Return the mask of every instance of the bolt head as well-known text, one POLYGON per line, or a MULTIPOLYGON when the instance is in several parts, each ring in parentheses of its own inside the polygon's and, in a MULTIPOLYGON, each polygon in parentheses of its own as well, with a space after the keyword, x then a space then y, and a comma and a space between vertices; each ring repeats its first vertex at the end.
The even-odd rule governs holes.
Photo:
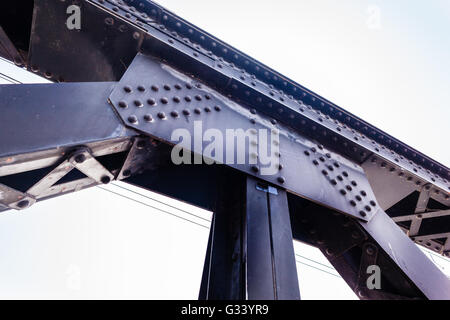
POLYGON ((373 255, 375 252, 374 248, 372 246, 368 246, 366 249, 366 253, 369 255, 373 255))
POLYGON ((125 176, 130 176, 131 174, 131 170, 127 169, 123 171, 122 175, 125 176))
POLYGON ((17 204, 17 208, 18 207, 22 209, 28 207, 30 203, 29 200, 21 200, 23 201, 19 201, 17 204))
POLYGON ((83 154, 80 154, 76 155, 74 159, 76 163, 80 163, 80 164, 84 162, 86 160, 86 156, 83 154))
POLYGON ((101 178, 101 182, 104 184, 107 184, 111 181, 110 177, 105 175, 106 176, 102 176, 101 178))

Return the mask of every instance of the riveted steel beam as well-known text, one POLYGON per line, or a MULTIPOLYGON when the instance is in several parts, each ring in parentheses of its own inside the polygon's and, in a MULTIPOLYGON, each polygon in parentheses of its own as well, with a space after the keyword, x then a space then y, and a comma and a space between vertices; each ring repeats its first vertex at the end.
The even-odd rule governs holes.
POLYGON ((294 238, 311 244, 318 247, 347 283, 361 299, 450 299, 450 281, 401 230, 386 213, 380 212, 367 222, 352 218, 320 206, 309 201, 298 197, 290 196, 289 201, 294 238), (367 279, 372 272, 368 273, 367 268, 371 265, 378 267, 381 273, 381 288, 376 289, 370 288, 366 285, 367 279))
POLYGON ((85 18, 86 27, 77 33, 60 26, 64 26, 66 16, 64 4, 46 0, 40 0, 37 5, 41 9, 36 12, 43 17, 36 19, 34 30, 37 40, 44 36, 56 39, 60 45, 57 50, 32 39, 32 56, 42 56, 36 63, 35 71, 54 79, 62 78, 70 80, 99 80, 118 79, 131 61, 133 55, 140 50, 162 59, 171 65, 198 78, 242 104, 251 105, 256 109, 297 128, 304 128, 304 134, 309 134, 322 143, 349 157, 358 162, 363 162, 369 155, 374 154, 407 170, 412 176, 425 182, 434 184, 448 194, 450 186, 448 180, 450 176, 448 168, 436 162, 376 128, 274 71, 164 9, 151 1, 133 0, 119 1, 94 0, 81 2, 82 14, 85 18), (67 49, 74 47, 89 48, 89 54, 80 54, 79 49, 75 53, 67 49), (44 22, 49 14, 56 17, 49 29, 44 22), (111 70, 108 74, 97 73, 93 74, 97 70, 111 70), (120 59, 116 56, 119 51, 125 59, 120 59), (108 56, 107 60, 95 57, 108 56), (107 61, 108 65, 98 68, 107 61), (54 65, 55 59, 61 63, 54 65), (54 73, 49 68, 57 69, 54 73), (83 68, 88 70, 81 72, 83 68))
POLYGON ((1 201, 3 210, 8 208, 21 209, 27 208, 36 201, 95 185, 101 183, 106 183, 114 179, 117 173, 117 162, 121 165, 120 155, 131 147, 130 140, 134 134, 125 128, 114 113, 107 101, 108 96, 112 87, 112 83, 6 85, 0 86, 0 106, 2 113, 0 124, 0 135, 2 139, 0 146, 0 181, 3 197, 1 201), (72 174, 74 168, 78 169, 78 174, 72 174))
POLYGON ((115 109, 127 126, 170 144, 178 143, 172 137, 182 130, 193 138, 188 144, 185 140, 183 148, 194 153, 194 163, 200 155, 200 161, 222 163, 287 189, 302 196, 363 220, 369 220, 379 209, 369 184, 361 168, 337 154, 295 133, 275 120, 236 104, 211 88, 190 79, 167 66, 147 56, 139 54, 115 88, 109 98, 115 109), (232 141, 221 141, 221 149, 211 156, 207 151, 210 141, 203 139, 203 133, 209 130, 215 132, 225 139, 239 130, 244 134, 243 143, 232 141), (304 181, 314 182, 305 185, 304 181), (206 160, 201 160, 202 154, 206 160))

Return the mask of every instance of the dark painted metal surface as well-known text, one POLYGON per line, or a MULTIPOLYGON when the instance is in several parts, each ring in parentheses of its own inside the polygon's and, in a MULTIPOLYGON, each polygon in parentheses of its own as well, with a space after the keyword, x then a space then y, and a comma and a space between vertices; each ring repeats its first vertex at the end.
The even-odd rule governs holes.
POLYGON ((247 242, 247 266, 248 298, 251 300, 271 300, 276 298, 275 277, 272 258, 273 248, 269 203, 266 192, 257 190, 257 181, 253 179, 248 179, 246 191, 247 196, 246 203, 246 220, 247 242))
MULTIPOLYGON (((131 149, 128 157, 109 158, 102 163, 116 177, 124 178, 128 181, 216 211, 200 297, 205 298, 294 298, 296 291, 289 222, 286 216, 272 213, 288 211, 283 190, 278 195, 247 189, 247 208, 243 208, 242 193, 251 185, 245 182, 247 175, 256 176, 274 185, 286 188, 294 205, 294 215, 304 215, 301 196, 350 216, 337 227, 333 221, 344 216, 313 204, 314 216, 293 224, 296 237, 318 246, 362 299, 411 298, 450 299, 450 282, 423 254, 383 210, 396 207, 408 193, 404 183, 414 183, 417 188, 429 184, 434 207, 448 210, 450 170, 404 144, 186 22, 151 2, 138 0, 114 1, 80 1, 84 24, 79 32, 65 28, 67 4, 57 1, 37 0, 29 56, 31 70, 57 81, 118 80, 127 68, 136 52, 141 50, 153 58, 138 55, 119 83, 97 83, 53 85, 0 86, 0 105, 2 112, 0 136, 5 138, 0 145, 0 172, 2 192, 9 192, 11 185, 38 180, 77 146, 87 145, 96 159, 131 149), (169 144, 173 130, 183 128, 193 133, 193 119, 202 119, 205 129, 213 128, 223 132, 227 129, 266 129, 280 131, 278 162, 275 174, 262 175, 263 163, 236 165, 228 164, 241 172, 217 166, 156 166, 159 150, 151 154, 153 139, 143 138, 150 146, 139 149, 136 140, 130 141, 137 131, 169 144), (366 174, 358 164, 369 161, 378 165, 368 177, 375 182, 378 173, 386 168, 407 179, 398 184, 405 194, 383 199, 381 208, 377 204, 366 174), (364 286, 364 266, 375 261, 381 265, 385 286, 382 291, 368 291, 364 286), (208 181, 213 171, 217 180, 230 177, 231 188, 222 189, 219 197, 213 192, 216 181, 208 181), (189 191, 181 182, 177 188, 169 178, 181 181, 181 177, 194 180, 189 191), (158 91, 152 89, 151 84, 158 85, 158 91), (107 101, 110 96, 115 111, 107 101), (312 221, 313 228, 303 228, 312 221)), ((420 241, 442 242, 439 238, 448 238, 448 215, 423 220, 420 228, 410 228, 420 241)), ((65 190, 77 190, 94 184, 78 176, 79 180, 66 181, 44 194, 44 199, 61 193, 65 190)), ((19 36, 11 36, 8 23, 7 37, 23 52, 19 36)), ((170 146, 162 152, 167 162, 170 146)), ((251 135, 247 145, 252 145, 251 135)))
POLYGON ((247 247, 247 291, 248 299, 253 300, 275 299, 284 300, 291 300, 300 299, 299 284, 297 277, 297 273, 287 198, 285 191, 265 185, 252 178, 247 178, 246 226, 247 233, 246 239, 247 247))
POLYGON ((277 299, 283 300, 290 299, 300 299, 299 282, 292 279, 297 272, 293 243, 293 239, 288 203, 287 194, 283 189, 278 189, 275 193, 268 190, 267 194, 269 207, 269 215, 271 226, 272 249, 273 255, 273 270, 275 281, 277 299))
MULTIPOLYGON (((317 205, 307 200, 289 195, 289 204, 293 229, 294 238, 318 247, 355 293, 362 299, 392 299, 395 295, 395 299, 425 299, 424 295, 396 264, 378 245, 376 239, 372 239, 356 220, 317 205), (368 245, 373 246, 374 252, 378 252, 377 259, 372 262, 381 268, 381 289, 369 290, 365 284, 368 275, 363 265, 367 252, 362 249, 368 245)), ((434 267, 434 272, 438 271, 434 267)))
MULTIPOLYGON (((50 1, 40 1, 39 5, 48 8, 54 15, 59 24, 47 31, 46 36, 50 36, 56 32, 66 32, 55 36, 55 39, 70 39, 70 43, 66 42, 59 48, 67 48, 51 59, 44 60, 52 55, 52 47, 42 49, 42 58, 36 66, 40 71, 56 80, 60 76, 73 81, 97 72, 95 76, 105 80, 116 78, 123 72, 134 54, 139 48, 163 59, 187 73, 190 73, 211 85, 222 89, 227 94, 231 93, 233 98, 240 103, 253 104, 259 109, 287 123, 302 128, 302 124, 290 119, 290 113, 297 114, 300 107, 305 109, 305 125, 309 128, 316 127, 317 133, 313 132, 312 136, 332 148, 338 148, 340 153, 344 154, 361 163, 372 153, 378 154, 396 166, 404 168, 417 177, 436 184, 447 192, 449 187, 448 178, 450 174, 447 168, 313 93, 183 20, 152 2, 139 0, 123 1, 80 1, 84 13, 86 24, 103 22, 104 25, 89 26, 76 33, 59 27, 64 24, 67 16, 60 5, 50 1), (69 53, 74 43, 79 43, 83 49, 90 44, 89 54, 69 53), (94 70, 114 70, 108 78, 94 70), (52 73, 51 69, 60 65, 70 66, 52 73), (116 52, 120 52, 127 59, 118 59, 116 52), (104 61, 109 61, 109 65, 101 66, 104 61), (119 41, 122 34, 126 34, 126 38, 119 41), (280 115, 276 112, 280 108, 284 111, 280 115), (308 106, 314 111, 309 115, 308 106), (80 60, 81 55, 90 58, 80 60), (97 38, 107 34, 108 38, 97 38), (132 44, 124 45, 129 40, 132 44), (98 60, 100 56, 107 58, 98 60), (60 61, 55 66, 54 61, 60 61)), ((32 50, 32 55, 41 54, 38 46, 32 50)), ((44 21, 47 13, 41 13, 44 21)), ((306 129, 305 134, 312 131, 306 129)))
POLYGON ((246 299, 251 300, 300 299, 296 268, 286 195, 284 191, 271 187, 273 194, 266 191, 268 187, 255 179, 233 170, 227 169, 218 180, 219 191, 217 195, 213 221, 211 228, 199 299, 246 299), (224 173, 228 174, 225 180, 224 173))
POLYGON ((346 217, 336 212, 316 205, 306 200, 291 196, 289 200, 294 237, 317 246, 330 261, 336 269, 360 298, 367 299, 417 298, 440 299, 450 299, 450 281, 401 230, 384 212, 377 213, 369 222, 365 222, 346 217), (381 286, 382 292, 369 290, 358 281, 361 260, 365 253, 362 248, 367 244, 377 247, 378 253, 376 264, 381 267, 382 282, 381 286))
POLYGON ((379 212, 369 223, 360 223, 365 230, 403 271, 420 289, 427 298, 432 299, 450 299, 450 279, 438 269, 431 260, 427 258, 423 252, 411 241, 387 214, 383 212, 379 212))
POLYGON ((361 168, 335 153, 297 134, 289 128, 259 113, 250 111, 234 103, 219 93, 180 74, 166 66, 144 55, 138 55, 110 96, 110 100, 126 125, 171 144, 179 143, 178 138, 172 138, 177 131, 185 129, 193 139, 182 147, 208 158, 206 150, 211 141, 202 138, 207 129, 220 133, 224 140, 222 149, 217 148, 216 153, 212 159, 272 183, 283 187, 297 194, 363 220, 369 220, 379 210, 369 184, 361 168), (233 147, 233 159, 227 159, 227 130, 243 130, 248 135, 242 144, 235 143, 233 147), (245 161, 239 162, 236 156, 238 152, 245 156, 245 161), (268 135, 261 139, 260 130, 268 135), (267 144, 267 152, 259 148, 267 144), (304 181, 314 182, 305 185, 304 181), (196 139, 202 140, 197 144, 196 139))
POLYGON ((35 0, 33 27, 31 35, 28 69, 54 81, 109 81, 118 80, 132 60, 138 50, 141 39, 133 37, 134 30, 128 24, 112 18, 110 14, 98 9, 88 1, 78 1, 74 3, 80 7, 81 30, 67 28, 66 23, 69 16, 66 11, 70 4, 64 1, 44 0, 35 0))
POLYGON ((246 176, 226 168, 221 168, 221 174, 217 178, 215 187, 213 220, 211 226, 201 285, 199 295, 199 300, 241 300, 246 299, 246 294, 247 290, 246 285, 245 262, 245 212, 246 176))
POLYGON ((121 138, 133 135, 121 123, 107 102, 107 98, 113 87, 113 83, 75 83, 71 84, 41 84, 19 85, 0 85, 0 106, 2 114, 1 118, 0 133, 2 140, 0 146, 0 158, 45 150, 71 146, 121 138))
POLYGON ((3 29, 0 24, 0 57, 3 57, 9 60, 13 61, 18 65, 24 65, 24 60, 21 54, 20 53, 11 41, 3 29))

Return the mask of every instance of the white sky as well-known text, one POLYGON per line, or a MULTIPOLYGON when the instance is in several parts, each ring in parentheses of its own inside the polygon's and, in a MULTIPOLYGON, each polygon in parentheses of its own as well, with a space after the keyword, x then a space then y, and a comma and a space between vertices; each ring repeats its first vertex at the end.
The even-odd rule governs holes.
MULTIPOLYGON (((448 134, 450 90, 450 3, 446 1, 339 1, 326 0, 304 1, 247 1, 161 0, 160 4, 260 61, 448 166, 450 162, 449 149, 442 144, 448 134)), ((39 203, 22 212, 9 211, 0 215, 0 298, 76 298, 197 299, 208 235, 208 222, 190 215, 194 214, 210 220, 210 213, 162 196, 118 182, 106 186, 98 187, 39 203), (203 224, 206 228, 173 216, 169 213, 203 224), (149 197, 177 207, 181 211, 156 202, 149 197)), ((302 299, 353 299, 357 298, 317 249, 295 242, 302 299)), ((0 60, 0 72, 23 82, 45 81, 0 60)), ((450 268, 448 260, 426 252, 448 275, 450 268)), ((0 83, 9 83, 1 78, 0 83)))

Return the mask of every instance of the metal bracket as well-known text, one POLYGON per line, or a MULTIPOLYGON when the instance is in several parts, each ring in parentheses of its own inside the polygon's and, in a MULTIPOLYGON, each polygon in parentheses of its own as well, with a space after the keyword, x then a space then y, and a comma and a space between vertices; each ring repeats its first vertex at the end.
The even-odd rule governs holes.
POLYGON ((6 207, 13 209, 19 210, 27 208, 36 202, 36 199, 32 196, 26 193, 24 193, 9 187, 3 184, 0 184, 0 204, 6 207))
POLYGON ((80 188, 83 186, 87 186, 98 183, 108 184, 115 177, 93 157, 91 151, 85 147, 81 147, 75 151, 65 160, 52 170, 45 176, 31 187, 24 193, 23 193, 0 183, 0 204, 8 207, 12 209, 21 210, 29 207, 36 202, 38 198, 51 195, 60 191, 80 188), (69 173, 74 167, 89 177, 87 178, 64 184, 64 186, 54 186, 58 181, 69 173))

